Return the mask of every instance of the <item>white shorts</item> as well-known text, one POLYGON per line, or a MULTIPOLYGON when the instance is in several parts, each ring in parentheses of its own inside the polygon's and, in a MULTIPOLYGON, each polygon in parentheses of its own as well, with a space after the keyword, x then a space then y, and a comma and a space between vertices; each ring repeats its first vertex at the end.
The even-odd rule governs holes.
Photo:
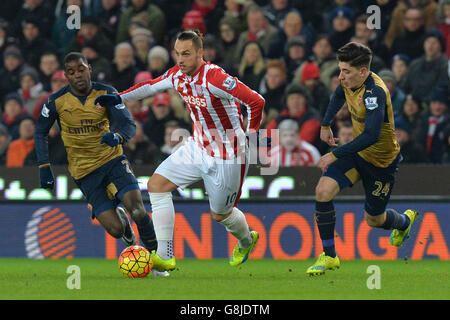
POLYGON ((248 154, 246 151, 246 158, 241 161, 238 158, 230 160, 224 160, 212 157, 206 153, 206 151, 200 148, 194 140, 190 138, 186 143, 177 150, 158 166, 154 173, 159 174, 183 189, 194 183, 203 179, 204 184, 209 200, 211 210, 215 213, 220 214, 225 214, 229 213, 239 200, 241 192, 242 185, 248 170, 248 154))

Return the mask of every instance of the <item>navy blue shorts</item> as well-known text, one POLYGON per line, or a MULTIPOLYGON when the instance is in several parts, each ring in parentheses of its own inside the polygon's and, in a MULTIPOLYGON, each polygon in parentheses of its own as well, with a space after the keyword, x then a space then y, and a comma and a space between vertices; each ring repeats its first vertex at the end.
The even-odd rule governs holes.
POLYGON ((365 203, 365 211, 369 214, 375 216, 384 213, 392 191, 395 181, 395 174, 398 169, 398 165, 402 158, 400 154, 397 157, 388 167, 384 168, 377 167, 365 160, 357 154, 353 154, 339 159, 332 163, 322 175, 327 176, 337 181, 341 190, 352 185, 361 180, 363 184, 366 198, 365 203))
POLYGON ((131 169, 127 159, 123 154, 111 160, 82 178, 75 181, 85 197, 87 201, 92 207, 92 218, 96 217, 101 213, 109 209, 114 208, 119 204, 124 194, 128 191, 136 189, 140 190, 138 183, 131 169))

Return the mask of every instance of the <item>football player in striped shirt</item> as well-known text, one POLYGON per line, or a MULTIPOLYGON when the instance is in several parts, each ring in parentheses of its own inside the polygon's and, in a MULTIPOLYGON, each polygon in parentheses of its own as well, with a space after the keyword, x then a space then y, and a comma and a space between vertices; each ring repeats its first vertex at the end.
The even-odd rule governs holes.
POLYGON ((108 108, 129 101, 142 99, 168 89, 175 89, 184 101, 193 123, 193 137, 160 165, 149 180, 148 186, 156 234, 158 241, 158 250, 152 254, 153 268, 160 270, 174 270, 176 265, 173 252, 174 210, 171 192, 179 187, 184 188, 202 179, 209 198, 210 210, 213 219, 223 225, 238 241, 230 259, 230 265, 236 266, 246 261, 260 235, 255 231, 250 231, 244 215, 237 207, 241 192, 242 185, 248 169, 248 148, 246 135, 257 133, 262 119, 262 114, 265 102, 261 95, 250 89, 236 78, 229 75, 221 68, 203 60, 203 46, 202 35, 196 30, 187 30, 178 34, 174 47, 177 64, 158 78, 140 83, 118 94, 108 94, 97 98, 96 102, 108 108), (240 108, 241 103, 246 106, 248 119, 246 128, 240 108))

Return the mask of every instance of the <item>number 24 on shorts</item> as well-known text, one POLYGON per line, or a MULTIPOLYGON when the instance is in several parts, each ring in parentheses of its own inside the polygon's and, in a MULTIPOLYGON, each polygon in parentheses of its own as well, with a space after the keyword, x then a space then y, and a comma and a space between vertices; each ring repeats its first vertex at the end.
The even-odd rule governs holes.
POLYGON ((385 183, 383 187, 383 183, 379 181, 375 181, 374 185, 375 183, 376 189, 371 194, 379 198, 382 193, 384 196, 388 196, 390 189, 390 182, 385 183))

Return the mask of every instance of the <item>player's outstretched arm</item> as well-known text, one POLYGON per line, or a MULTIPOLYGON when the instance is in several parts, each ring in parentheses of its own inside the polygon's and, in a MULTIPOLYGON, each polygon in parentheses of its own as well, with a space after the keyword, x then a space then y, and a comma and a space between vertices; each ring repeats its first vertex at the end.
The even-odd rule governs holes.
POLYGON ((49 131, 57 117, 56 110, 53 103, 49 100, 43 105, 42 110, 35 128, 35 147, 39 169, 40 188, 53 189, 54 185, 54 176, 50 165, 48 149, 48 135, 49 131))

